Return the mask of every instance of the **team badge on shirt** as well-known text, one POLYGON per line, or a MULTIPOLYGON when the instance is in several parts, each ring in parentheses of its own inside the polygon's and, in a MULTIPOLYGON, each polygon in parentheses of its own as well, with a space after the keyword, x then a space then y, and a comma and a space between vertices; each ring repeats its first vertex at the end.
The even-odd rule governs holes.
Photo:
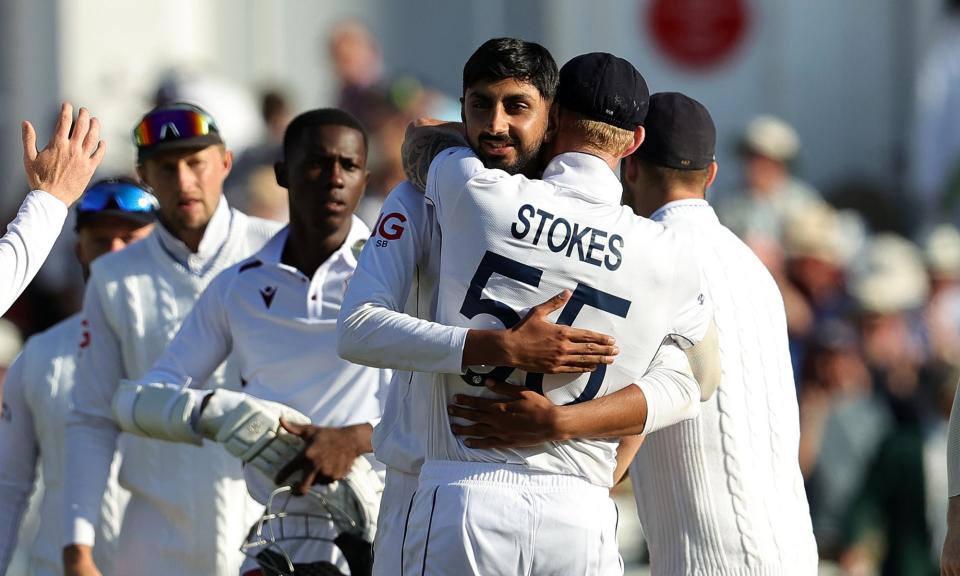
POLYGON ((260 294, 262 298, 267 309, 269 309, 276 294, 277 288, 276 286, 268 286, 260 289, 260 294))
POLYGON ((354 257, 354 258, 358 258, 366 242, 366 239, 359 239, 351 246, 351 251, 354 257))

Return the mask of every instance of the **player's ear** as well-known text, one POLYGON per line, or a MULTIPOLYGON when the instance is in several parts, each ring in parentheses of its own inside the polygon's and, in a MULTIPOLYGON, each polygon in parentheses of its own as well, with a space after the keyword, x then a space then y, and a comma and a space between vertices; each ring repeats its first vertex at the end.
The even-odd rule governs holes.
POLYGON ((286 169, 286 165, 284 161, 279 161, 274 164, 275 179, 276 177, 277 184, 283 188, 288 188, 288 182, 286 169))
POLYGON ((461 122, 465 127, 466 123, 465 118, 464 101, 464 98, 460 96, 459 100, 460 104, 460 110, 461 122))
POLYGON ((704 189, 706 189, 710 187, 716 179, 718 171, 718 164, 715 160, 707 167, 708 173, 704 189))
POLYGON ((634 136, 632 145, 621 155, 622 158, 630 156, 634 152, 638 149, 643 142, 645 137, 645 130, 643 126, 639 126, 634 132, 634 136))
POLYGON ((544 138, 544 142, 553 142, 559 128, 559 124, 560 120, 559 115, 559 106, 555 101, 551 106, 549 111, 547 127, 544 138))

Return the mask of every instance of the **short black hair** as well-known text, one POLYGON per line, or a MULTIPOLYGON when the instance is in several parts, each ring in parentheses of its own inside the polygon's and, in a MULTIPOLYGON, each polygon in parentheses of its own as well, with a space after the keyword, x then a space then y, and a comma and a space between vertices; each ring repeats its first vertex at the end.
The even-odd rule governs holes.
POLYGON ((494 38, 485 42, 473 53, 464 66, 463 73, 463 94, 472 85, 481 81, 496 81, 512 78, 528 83, 536 87, 544 99, 552 101, 556 94, 559 78, 558 68, 554 59, 548 50, 540 44, 513 38, 494 38))
POLYGON ((358 119, 346 111, 336 108, 323 108, 312 110, 302 113, 294 118, 286 128, 283 141, 283 151, 285 156, 289 154, 291 148, 298 140, 306 129, 313 126, 341 126, 357 130, 362 134, 364 147, 364 157, 366 158, 369 150, 368 133, 358 119))

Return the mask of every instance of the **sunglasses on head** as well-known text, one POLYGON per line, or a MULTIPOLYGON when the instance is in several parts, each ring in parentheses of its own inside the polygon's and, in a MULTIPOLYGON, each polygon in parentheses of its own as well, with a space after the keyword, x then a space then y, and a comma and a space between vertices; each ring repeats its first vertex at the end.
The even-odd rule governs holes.
POLYGON ((120 180, 108 180, 96 184, 84 193, 77 205, 78 213, 94 213, 109 209, 118 209, 125 212, 138 213, 149 213, 157 210, 159 206, 157 199, 149 192, 143 188, 133 183, 120 180))
POLYGON ((213 133, 219 133, 219 129, 211 116, 199 109, 187 106, 167 108, 154 111, 145 116, 134 130, 134 139, 136 146, 141 148, 155 145, 166 140, 175 140, 200 137, 213 133))

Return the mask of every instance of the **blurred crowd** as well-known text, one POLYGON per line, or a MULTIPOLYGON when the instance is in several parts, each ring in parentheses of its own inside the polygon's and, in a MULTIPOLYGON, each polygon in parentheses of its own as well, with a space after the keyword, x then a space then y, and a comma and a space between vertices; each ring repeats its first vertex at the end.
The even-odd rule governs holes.
MULTIPOLYGON (((804 475, 821 557, 854 572, 887 563, 916 568, 902 573, 932 574, 946 530, 946 426, 960 370, 960 232, 951 224, 919 227, 905 213, 877 219, 877 206, 844 200, 842 206, 804 181, 796 160, 803 145, 795 129, 782 119, 764 114, 751 120, 739 138, 738 165, 721 167, 741 173, 742 190, 710 190, 720 219, 751 246, 776 278, 785 302, 801 420, 800 465, 804 475)), ((360 22, 343 22, 330 32, 326 46, 340 86, 336 102, 316 103, 338 106, 356 115, 369 130, 371 179, 357 214, 372 226, 387 192, 403 178, 399 149, 407 123, 419 116, 459 119, 457 98, 434 91, 417 78, 388 74, 377 39, 360 22)), ((251 214, 281 220, 287 213, 286 191, 276 184, 273 170, 285 127, 297 111, 281 87, 263 88, 257 97, 228 83, 190 74, 172 74, 156 90, 156 100, 196 99, 219 119, 237 160, 225 190, 229 203, 251 214)), ((69 253, 74 239, 64 233, 59 250, 0 325, 0 371, 14 359, 23 337, 44 329, 80 308, 80 272, 69 253)))

